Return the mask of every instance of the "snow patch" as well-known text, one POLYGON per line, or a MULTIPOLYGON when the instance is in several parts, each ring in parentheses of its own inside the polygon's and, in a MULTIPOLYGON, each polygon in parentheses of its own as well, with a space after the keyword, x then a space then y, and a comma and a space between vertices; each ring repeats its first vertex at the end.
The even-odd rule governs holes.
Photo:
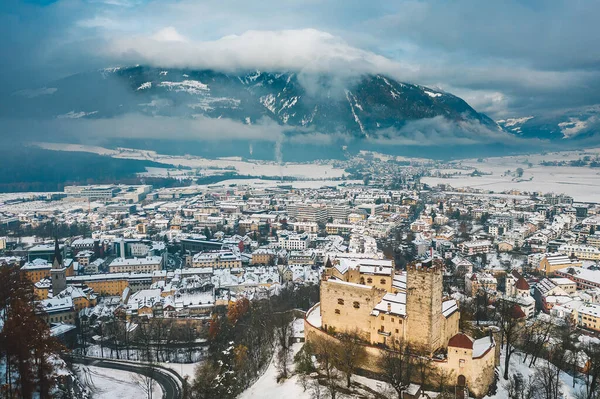
POLYGON ((170 91, 181 92, 186 92, 190 94, 202 94, 210 90, 208 85, 196 80, 185 80, 181 82, 173 82, 169 81, 161 82, 158 86, 165 87, 170 91))
POLYGON ((293 107, 297 102, 298 98, 297 96, 294 96, 284 102, 284 103, 279 111, 279 113, 283 111, 285 109, 293 107))
POLYGON ((501 123, 502 124, 506 127, 510 127, 518 125, 521 125, 529 120, 534 118, 534 116, 526 116, 528 117, 514 118, 509 118, 505 120, 498 120, 497 123, 501 123))
POLYGON ((80 112, 70 111, 70 112, 60 115, 57 116, 58 119, 78 119, 87 116, 93 115, 98 113, 98 111, 87 112, 81 111, 80 112))
POLYGON ((266 108, 274 114, 276 109, 275 106, 276 99, 274 95, 272 94, 268 94, 268 95, 260 97, 259 102, 266 108))
POLYGON ((368 136, 365 132, 364 127, 362 123, 358 117, 355 111, 353 103, 355 104, 357 102, 355 97, 350 91, 346 90, 346 96, 347 100, 350 105, 352 113, 354 117, 355 122, 358 124, 361 131, 367 138, 368 136), (351 101, 350 97, 352 97, 353 101, 351 101))
POLYGON ((440 93, 436 93, 429 91, 425 90, 425 93, 429 96, 433 98, 440 97, 443 95, 440 93))
POLYGON ((145 82, 136 89, 137 91, 142 90, 148 89, 152 87, 152 83, 150 82, 145 82))

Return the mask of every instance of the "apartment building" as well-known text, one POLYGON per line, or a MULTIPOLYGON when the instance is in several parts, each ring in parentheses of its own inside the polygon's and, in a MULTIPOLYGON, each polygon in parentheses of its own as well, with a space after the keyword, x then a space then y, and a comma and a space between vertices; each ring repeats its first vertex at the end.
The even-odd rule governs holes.
POLYGON ((122 273, 137 272, 150 273, 154 271, 161 270, 163 265, 163 257, 157 256, 150 256, 143 258, 118 258, 112 261, 109 266, 109 273, 122 273))
POLYGON ((228 250, 222 250, 220 251, 202 252, 193 256, 192 261, 192 267, 197 268, 201 267, 204 268, 209 267, 217 269, 228 268, 228 269, 235 268, 241 268, 242 266, 241 256, 228 250))

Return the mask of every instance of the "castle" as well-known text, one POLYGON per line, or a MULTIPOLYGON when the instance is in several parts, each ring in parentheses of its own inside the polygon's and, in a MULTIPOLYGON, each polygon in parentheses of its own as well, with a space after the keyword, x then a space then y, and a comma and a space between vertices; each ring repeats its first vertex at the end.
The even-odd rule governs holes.
MULTIPOLYGON (((497 349, 493 337, 489 336, 475 340, 459 332, 460 313, 456 301, 450 298, 443 298, 442 276, 444 265, 440 259, 430 259, 408 265, 406 272, 396 272, 391 260, 359 259, 340 259, 329 262, 320 285, 321 302, 308 312, 305 323, 306 338, 310 341, 311 333, 333 339, 335 332, 356 332, 364 341, 370 355, 379 356, 382 350, 400 342, 408 344, 414 352, 430 357, 432 369, 450 374, 454 385, 468 389, 475 396, 484 396, 494 379, 494 370, 497 360, 497 349)), ((369 362, 365 368, 377 371, 377 359, 369 362)))

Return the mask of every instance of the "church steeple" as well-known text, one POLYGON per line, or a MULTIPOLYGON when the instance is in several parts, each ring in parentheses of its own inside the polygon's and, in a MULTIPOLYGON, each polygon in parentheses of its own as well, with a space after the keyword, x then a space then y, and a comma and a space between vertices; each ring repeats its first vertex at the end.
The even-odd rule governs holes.
POLYGON ((59 242, 57 236, 55 239, 54 259, 53 264, 53 268, 55 269, 62 268, 63 266, 63 261, 62 254, 60 250, 59 242))
POLYGON ((58 238, 55 238, 55 249, 53 265, 51 270, 51 274, 52 292, 54 297, 64 290, 67 286, 66 281, 66 269, 64 266, 62 254, 59 247, 58 238))

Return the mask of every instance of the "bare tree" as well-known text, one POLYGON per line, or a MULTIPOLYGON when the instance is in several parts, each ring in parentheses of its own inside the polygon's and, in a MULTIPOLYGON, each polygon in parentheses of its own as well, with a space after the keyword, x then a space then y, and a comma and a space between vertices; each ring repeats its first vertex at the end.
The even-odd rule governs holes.
POLYGON ((276 344, 276 362, 279 373, 279 378, 288 378, 290 372, 290 368, 292 360, 292 354, 290 341, 292 336, 292 317, 286 313, 279 313, 274 315, 274 321, 276 344))
POLYGON ((554 335, 555 329, 553 324, 540 320, 536 320, 524 326, 521 337, 521 347, 525 353, 523 359, 523 363, 527 362, 528 356, 530 360, 529 365, 530 368, 535 365, 550 337, 554 335))
POLYGON ((410 384, 413 371, 415 371, 411 364, 411 360, 410 347, 403 342, 398 342, 396 340, 389 350, 385 350, 379 361, 379 366, 381 370, 383 378, 386 382, 390 384, 397 394, 399 399, 401 399, 404 392, 410 384))
POLYGON ((562 397, 562 392, 560 388, 561 385, 559 376, 560 370, 557 366, 553 365, 551 362, 547 362, 545 365, 537 367, 533 377, 533 388, 536 392, 536 396, 541 399, 558 399, 562 397))
POLYGON ((517 372, 511 376, 506 386, 507 393, 509 398, 516 399, 534 399, 536 391, 533 383, 532 385, 531 376, 527 381, 522 374, 517 372))
POLYGON ((505 355, 504 376, 505 381, 509 379, 509 368, 511 355, 515 352, 516 348, 515 345, 521 334, 523 327, 525 315, 519 306, 507 301, 498 301, 498 312, 501 331, 503 338, 502 342, 505 347, 505 355))
POLYGON ((339 390, 339 382, 340 376, 338 371, 335 367, 339 350, 337 342, 320 337, 316 337, 312 342, 315 354, 319 362, 320 368, 324 374, 325 382, 331 399, 335 399, 339 390))
POLYGON ((585 365, 584 380, 585 385, 584 386, 581 397, 585 399, 596 399, 600 398, 600 345, 591 341, 590 341, 581 346, 582 353, 577 355, 583 355, 585 360, 587 361, 585 365))
POLYGON ((351 377, 357 369, 361 367, 367 358, 367 352, 361 340, 357 330, 356 331, 348 332, 340 335, 341 344, 338 345, 339 353, 336 357, 335 365, 340 371, 344 373, 346 380, 346 386, 349 388, 351 384, 351 377))

